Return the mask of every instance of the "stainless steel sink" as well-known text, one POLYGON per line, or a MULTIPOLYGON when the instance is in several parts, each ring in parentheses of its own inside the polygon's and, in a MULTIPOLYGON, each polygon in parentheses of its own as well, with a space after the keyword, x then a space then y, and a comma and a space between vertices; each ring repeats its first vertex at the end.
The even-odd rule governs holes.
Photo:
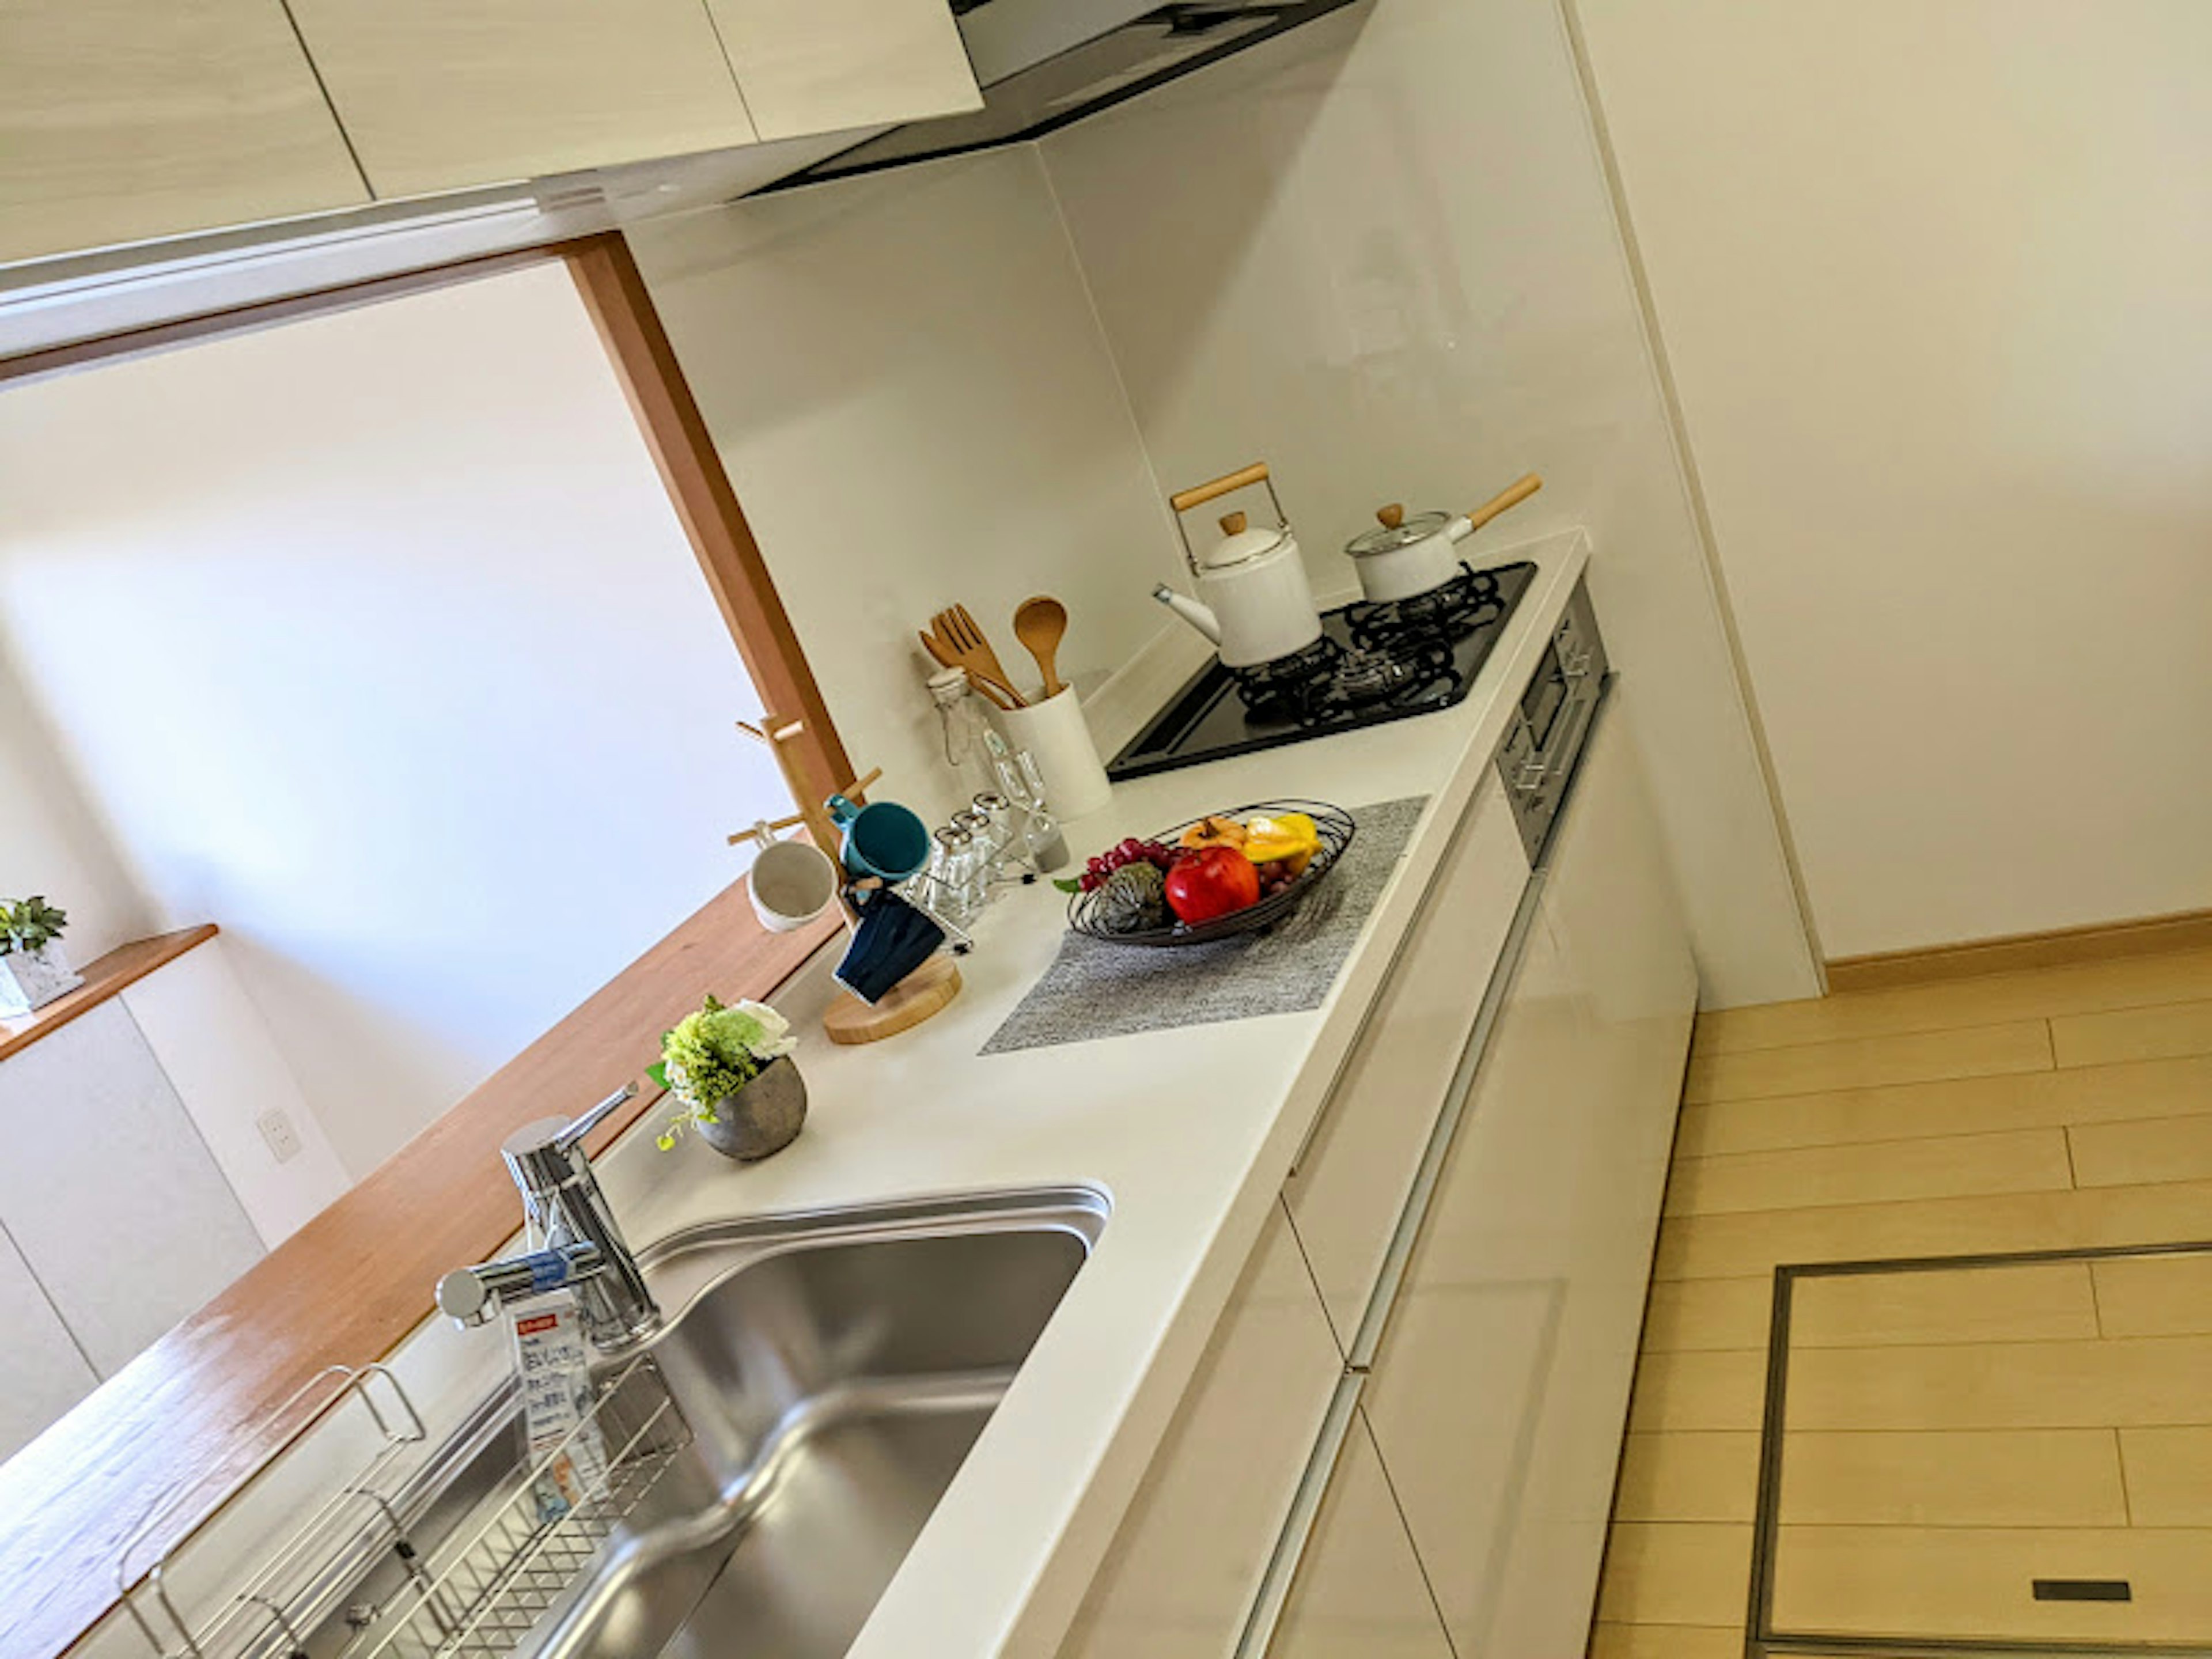
POLYGON ((1106 1219, 1103 1198, 1071 1188, 706 1227, 668 1239, 643 1256, 648 1279, 670 1322, 648 1348, 692 1438, 578 1585, 518 1651, 605 1659, 806 1658, 846 1652, 1087 1257, 1106 1219))

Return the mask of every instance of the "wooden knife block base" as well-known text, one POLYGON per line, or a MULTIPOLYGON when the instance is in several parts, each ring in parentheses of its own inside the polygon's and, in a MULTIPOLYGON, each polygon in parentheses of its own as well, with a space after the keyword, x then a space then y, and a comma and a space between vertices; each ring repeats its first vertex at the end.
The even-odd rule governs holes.
POLYGON ((875 1042, 920 1024, 948 1006, 959 993, 962 982, 958 969, 950 956, 934 955, 872 1006, 842 988, 823 1018, 823 1030, 833 1042, 848 1046, 875 1042))

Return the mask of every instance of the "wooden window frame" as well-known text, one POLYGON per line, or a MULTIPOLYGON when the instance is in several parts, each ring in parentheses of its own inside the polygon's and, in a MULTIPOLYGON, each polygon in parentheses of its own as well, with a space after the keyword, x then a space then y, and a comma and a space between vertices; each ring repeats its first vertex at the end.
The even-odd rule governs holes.
MULTIPOLYGON (((365 1178, 0 1467, 0 1647, 12 1659, 55 1659, 118 1605, 117 1565, 128 1542, 136 1574, 211 1516, 307 1426, 268 1421, 270 1412, 324 1368, 383 1358, 432 1313, 431 1288, 443 1272, 494 1253, 519 1227, 520 1209, 498 1158, 498 1145, 524 1123, 582 1108, 641 1074, 657 1054, 659 1035, 711 989, 726 999, 769 996, 838 930, 834 915, 786 934, 768 933, 752 913, 741 878, 365 1178), (179 1496, 154 1533, 131 1541, 157 1494, 179 1496)), ((827 794, 852 775, 846 752, 629 247, 617 232, 258 304, 0 361, 0 390, 8 383, 338 311, 557 259, 568 266, 735 645, 768 711, 805 725, 793 750, 799 773, 827 794)), ((648 1087, 589 1143, 602 1150, 660 1098, 648 1087)))

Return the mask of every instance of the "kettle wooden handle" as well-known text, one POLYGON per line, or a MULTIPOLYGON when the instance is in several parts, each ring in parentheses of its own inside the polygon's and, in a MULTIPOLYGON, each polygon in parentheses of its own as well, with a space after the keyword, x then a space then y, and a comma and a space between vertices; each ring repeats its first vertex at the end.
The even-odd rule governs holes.
POLYGON ((1539 491, 1543 484, 1540 477, 1533 472, 1524 476, 1485 503, 1467 514, 1471 528, 1479 528, 1539 491))
POLYGON ((1268 481, 1271 475, 1265 462, 1256 462, 1239 471, 1170 496, 1170 504, 1175 512, 1181 514, 1238 489, 1268 481))

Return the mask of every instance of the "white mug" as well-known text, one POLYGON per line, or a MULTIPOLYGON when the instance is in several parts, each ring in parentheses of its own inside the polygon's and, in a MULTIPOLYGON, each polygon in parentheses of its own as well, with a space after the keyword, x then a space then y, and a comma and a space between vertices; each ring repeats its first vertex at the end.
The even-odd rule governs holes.
POLYGON ((837 866, 830 857, 805 841, 772 842, 763 848, 750 870, 747 885, 751 904, 763 927, 781 933, 797 929, 823 914, 835 900, 838 885, 837 866))

